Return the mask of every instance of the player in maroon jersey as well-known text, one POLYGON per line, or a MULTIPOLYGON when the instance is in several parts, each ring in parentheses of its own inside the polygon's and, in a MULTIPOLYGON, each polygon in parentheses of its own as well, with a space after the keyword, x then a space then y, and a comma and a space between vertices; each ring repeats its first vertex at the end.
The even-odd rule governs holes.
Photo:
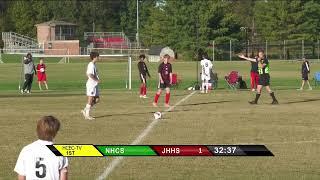
POLYGON ((40 60, 39 64, 38 64, 36 69, 37 73, 39 88, 41 91, 42 89, 41 84, 43 83, 45 86, 48 91, 48 88, 46 74, 46 65, 44 63, 44 59, 42 58, 40 58, 40 60))
POLYGON ((140 61, 139 61, 138 65, 140 80, 141 80, 140 93, 140 98, 147 98, 146 94, 147 90, 147 80, 146 76, 148 75, 149 79, 151 77, 148 70, 147 66, 144 61, 145 59, 145 55, 143 54, 139 56, 140 61))
POLYGON ((170 87, 172 83, 172 67, 170 63, 168 61, 170 58, 171 57, 167 54, 166 53, 163 57, 163 61, 159 66, 158 70, 160 87, 159 88, 154 98, 153 106, 157 107, 158 100, 163 89, 164 90, 165 88, 166 92, 165 101, 165 106, 168 107, 169 107, 170 93, 170 87))

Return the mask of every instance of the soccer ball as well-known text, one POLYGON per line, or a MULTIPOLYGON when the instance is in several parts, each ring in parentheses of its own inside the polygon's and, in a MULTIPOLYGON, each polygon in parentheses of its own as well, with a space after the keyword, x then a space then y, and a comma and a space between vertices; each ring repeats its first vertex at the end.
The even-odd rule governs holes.
POLYGON ((154 118, 155 120, 160 119, 162 115, 161 112, 155 112, 154 114, 154 118))
POLYGON ((44 72, 45 71, 44 68, 40 68, 40 72, 44 72))

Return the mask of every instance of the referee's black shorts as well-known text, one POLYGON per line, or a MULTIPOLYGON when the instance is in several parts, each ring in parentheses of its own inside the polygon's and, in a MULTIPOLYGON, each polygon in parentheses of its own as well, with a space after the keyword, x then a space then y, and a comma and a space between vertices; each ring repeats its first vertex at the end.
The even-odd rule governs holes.
POLYGON ((258 85, 267 86, 271 85, 270 84, 270 75, 268 74, 260 74, 259 76, 259 80, 258 85))
POLYGON ((302 80, 308 80, 308 74, 309 73, 306 72, 302 73, 302 80))

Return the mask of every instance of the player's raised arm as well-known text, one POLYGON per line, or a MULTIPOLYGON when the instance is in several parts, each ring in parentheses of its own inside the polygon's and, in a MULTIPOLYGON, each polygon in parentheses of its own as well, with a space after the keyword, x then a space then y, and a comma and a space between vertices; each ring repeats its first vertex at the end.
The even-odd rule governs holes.
POLYGON ((238 55, 239 58, 249 61, 256 62, 256 59, 251 58, 247 57, 242 54, 238 55))

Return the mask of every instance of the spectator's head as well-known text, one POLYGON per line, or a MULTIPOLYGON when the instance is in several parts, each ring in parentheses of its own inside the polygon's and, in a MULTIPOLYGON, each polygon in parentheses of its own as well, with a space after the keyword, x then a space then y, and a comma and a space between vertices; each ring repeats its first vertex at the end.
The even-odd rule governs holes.
POLYGON ((141 54, 139 57, 140 61, 144 61, 145 59, 146 58, 144 54, 141 54))
POLYGON ((92 52, 91 51, 90 56, 91 61, 95 60, 96 62, 97 58, 98 60, 99 54, 98 52, 92 52))
POLYGON ((59 120, 52 116, 44 116, 38 121, 37 126, 37 134, 39 139, 42 140, 49 141, 53 141, 53 140, 55 137, 60 128, 60 124, 59 120))
POLYGON ((39 63, 42 64, 44 63, 44 58, 40 58, 39 63))
POLYGON ((263 59, 264 59, 265 56, 264 51, 263 49, 259 49, 258 54, 258 58, 263 59))

